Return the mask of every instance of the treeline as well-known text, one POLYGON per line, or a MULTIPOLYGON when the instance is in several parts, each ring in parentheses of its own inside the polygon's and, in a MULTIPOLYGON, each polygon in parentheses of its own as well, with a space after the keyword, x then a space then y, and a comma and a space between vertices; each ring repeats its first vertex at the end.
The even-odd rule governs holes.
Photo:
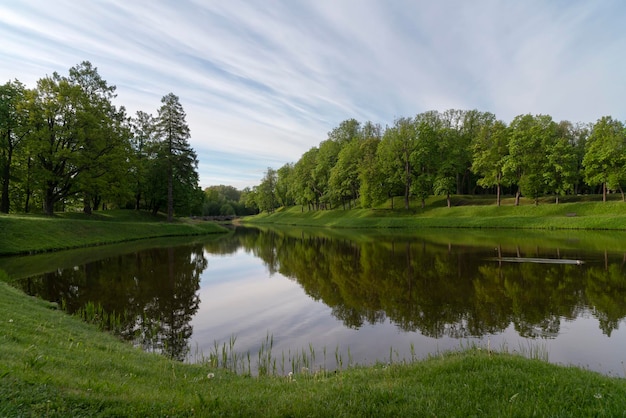
POLYGON ((254 205, 250 206, 246 205, 248 189, 241 191, 232 186, 226 185, 219 185, 215 186, 210 186, 204 189, 204 202, 202 208, 202 215, 207 216, 241 216, 250 215, 258 213, 258 209, 254 205))
POLYGON ((197 156, 189 144, 190 132, 186 122, 186 116, 177 96, 171 93, 163 97, 156 116, 139 110, 133 118, 128 116, 124 107, 118 107, 113 104, 116 87, 108 85, 89 62, 86 61, 70 69, 66 77, 55 72, 38 80, 34 88, 28 88, 18 80, 10 81, 0 86, 0 211, 6 213, 40 211, 50 215, 57 211, 80 208, 87 213, 109 206, 150 210, 154 213, 166 210, 170 221, 174 213, 182 215, 201 212, 204 195, 198 185, 197 156))
POLYGON ((491 113, 474 110, 448 110, 444 112, 428 111, 411 118, 397 118, 392 125, 384 128, 371 122, 361 123, 353 119, 346 120, 328 134, 328 138, 304 153, 296 163, 288 163, 278 169, 268 168, 260 184, 247 193, 248 204, 270 212, 281 206, 302 205, 310 210, 334 208, 371 207, 391 198, 402 195, 405 208, 409 208, 409 199, 418 199, 424 207, 426 197, 433 195, 446 195, 449 207, 451 194, 494 194, 498 205, 502 194, 515 195, 517 205, 521 195, 537 201, 540 196, 553 195, 557 204, 560 195, 602 192, 604 201, 608 192, 620 192, 624 200, 623 186, 626 182, 626 131, 623 123, 607 115, 594 123, 555 122, 549 115, 518 115, 508 125, 491 113))

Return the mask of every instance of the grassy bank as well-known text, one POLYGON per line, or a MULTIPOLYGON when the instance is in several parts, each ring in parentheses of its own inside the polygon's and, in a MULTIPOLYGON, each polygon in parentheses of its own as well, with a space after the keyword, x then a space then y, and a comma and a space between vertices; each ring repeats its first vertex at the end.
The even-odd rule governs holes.
POLYGON ((485 199, 457 197, 453 199, 453 206, 449 208, 445 206, 445 199, 441 197, 430 197, 424 209, 413 201, 409 210, 397 208, 403 203, 396 199, 396 208, 392 210, 389 204, 373 209, 360 209, 308 210, 299 206, 279 210, 272 214, 265 213, 246 219, 247 223, 356 228, 514 228, 539 229, 626 230, 626 203, 619 201, 602 202, 571 199, 567 202, 558 204, 542 202, 537 206, 527 200, 523 200, 520 206, 513 205, 511 199, 506 199, 500 207, 494 205, 492 199, 485 199))
POLYGON ((146 354, 79 320, 54 309, 50 304, 24 295, 0 281, 0 412, 0 416, 44 416, 55 417, 78 416, 420 416, 623 416, 626 412, 626 380, 604 376, 577 368, 556 366, 540 360, 476 349, 444 354, 420 361, 352 368, 325 373, 300 371, 291 376, 248 377, 203 365, 178 363, 154 354, 146 354))
POLYGON ((170 223, 165 222, 163 217, 156 217, 144 212, 116 210, 99 212, 89 216, 79 213, 64 213, 49 217, 33 215, 0 215, 0 255, 9 255, 24 254, 84 247, 158 237, 168 237, 211 234, 226 231, 215 223, 185 219, 170 223))

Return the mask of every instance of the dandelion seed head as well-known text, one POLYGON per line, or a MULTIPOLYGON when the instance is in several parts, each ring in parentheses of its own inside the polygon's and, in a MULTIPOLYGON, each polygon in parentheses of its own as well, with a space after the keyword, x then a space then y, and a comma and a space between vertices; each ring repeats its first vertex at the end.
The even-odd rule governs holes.
POLYGON ((213 379, 215 377, 214 373, 208 373, 207 376, 208 379, 213 379))
POLYGON ((597 393, 593 396, 597 399, 602 399, 602 394, 598 393, 597 393))

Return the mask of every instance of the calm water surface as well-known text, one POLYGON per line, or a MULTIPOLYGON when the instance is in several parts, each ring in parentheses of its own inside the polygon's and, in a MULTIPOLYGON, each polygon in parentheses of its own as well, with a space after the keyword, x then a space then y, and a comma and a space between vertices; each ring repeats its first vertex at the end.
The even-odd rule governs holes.
MULTIPOLYGON (((343 364, 384 362, 421 357, 475 343, 483 347, 547 354, 550 362, 578 365, 610 375, 626 375, 626 251, 616 250, 626 235, 612 234, 537 233, 499 232, 446 230, 402 233, 340 231, 266 230, 239 227, 231 234, 211 241, 172 246, 127 250, 120 254, 79 256, 84 262, 47 258, 48 272, 23 278, 18 285, 27 292, 61 303, 70 313, 82 308, 89 302, 101 305, 105 312, 122 313, 118 330, 121 336, 148 350, 158 351, 181 360, 196 362, 236 336, 235 352, 251 353, 254 368, 257 354, 269 334, 273 339, 272 355, 280 360, 282 354, 294 357, 303 350, 317 353, 313 367, 335 368, 337 357, 343 364)), ((24 258, 0 261, 11 265, 33 264, 24 258)))

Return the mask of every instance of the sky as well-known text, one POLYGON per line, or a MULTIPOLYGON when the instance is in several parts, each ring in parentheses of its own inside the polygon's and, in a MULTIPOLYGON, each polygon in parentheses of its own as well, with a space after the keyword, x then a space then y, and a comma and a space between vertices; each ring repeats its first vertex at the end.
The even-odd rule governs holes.
POLYGON ((410 117, 429 110, 472 109, 491 112, 507 123, 520 114, 547 114, 557 121, 592 123, 606 114, 624 122, 626 115, 626 3, 622 0, 429 0, 31 0, 0 0, 0 84, 15 79, 35 88, 37 80, 55 72, 66 76, 71 67, 89 60, 108 84, 117 86, 115 104, 126 108, 130 116, 141 110, 156 115, 162 97, 171 92, 178 96, 186 113, 191 135, 190 143, 199 158, 200 186, 229 185, 242 189, 260 184, 266 170, 297 162, 303 153, 328 138, 328 133, 345 120, 371 121, 384 127, 400 117, 410 117))

